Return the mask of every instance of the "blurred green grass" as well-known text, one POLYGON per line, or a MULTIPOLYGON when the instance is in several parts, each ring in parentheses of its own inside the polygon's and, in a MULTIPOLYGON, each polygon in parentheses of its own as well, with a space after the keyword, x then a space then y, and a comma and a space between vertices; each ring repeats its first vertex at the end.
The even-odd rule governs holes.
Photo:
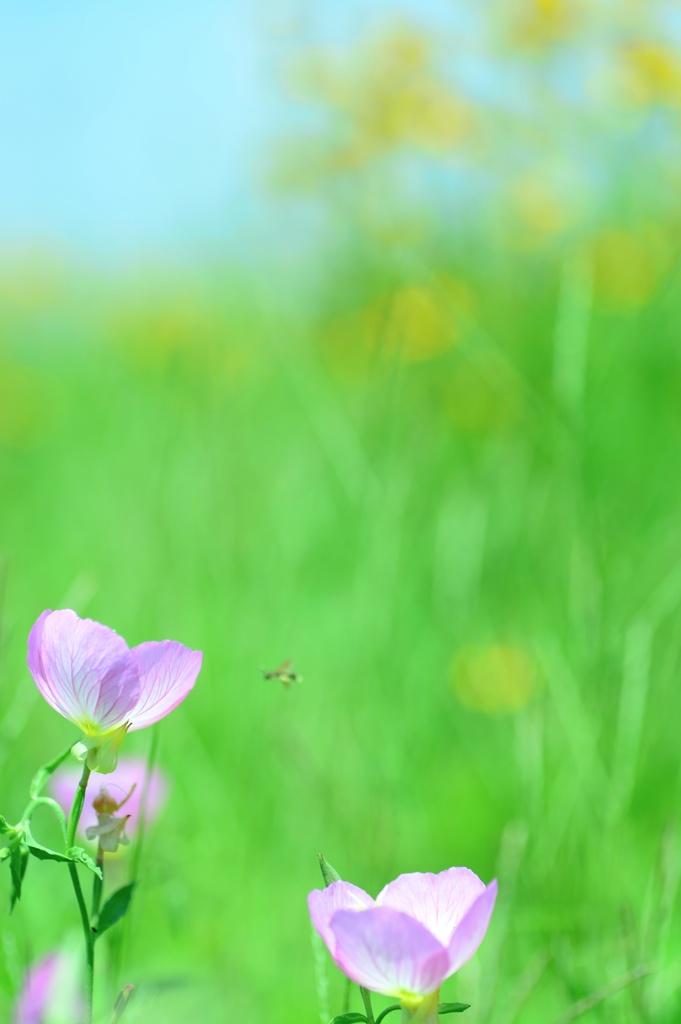
MULTIPOLYGON (((204 670, 187 703, 160 726, 160 763, 174 781, 169 807, 149 837, 124 977, 141 988, 135 1019, 319 1020, 306 893, 321 884, 315 855, 322 850, 344 876, 374 892, 399 872, 467 864, 486 880, 498 875, 501 897, 489 936, 476 959, 445 987, 444 996, 472 1002, 469 1024, 547 1024, 573 1003, 640 964, 655 963, 655 974, 591 1010, 590 1021, 677 1022, 679 1013, 678 848, 681 580, 677 454, 681 437, 677 267, 632 307, 601 291, 594 264, 560 253, 521 252, 502 261, 475 240, 455 253, 433 252, 415 271, 351 244, 314 284, 254 279, 218 267, 198 283, 177 277, 110 282, 68 274, 38 302, 6 294, 0 322, 0 541, 3 599, 0 656, 0 788, 3 814, 18 817, 33 769, 71 740, 72 728, 40 700, 25 666, 26 633, 43 608, 68 606, 114 627, 131 643, 170 636, 205 651, 204 670), (260 674, 289 656, 305 680, 288 691, 260 674)), ((0 1010, 7 1017, 24 963, 51 948, 77 920, 66 879, 56 866, 32 864, 22 906, 0 926, 0 1010)), ((332 973, 330 1010, 341 1011, 343 984, 332 973)), ((150 737, 141 732, 125 743, 144 753, 150 737)))

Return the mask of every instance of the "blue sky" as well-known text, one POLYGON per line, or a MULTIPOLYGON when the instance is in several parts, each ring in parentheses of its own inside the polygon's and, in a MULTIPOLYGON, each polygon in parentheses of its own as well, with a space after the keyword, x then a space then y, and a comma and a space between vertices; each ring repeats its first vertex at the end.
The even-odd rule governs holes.
POLYGON ((248 162, 264 131, 265 102, 253 29, 234 9, 212 2, 185 4, 120 2, 108 5, 49 1, 17 4, 4 29, 1 113, 3 158, 0 173, 0 228, 3 238, 55 239, 77 246, 118 249, 182 239, 184 233, 216 227, 248 187, 248 162))
MULTIPOLYGON (((288 54, 307 44, 352 41, 378 21, 411 14, 435 25, 452 24, 454 6, 447 0, 406 0, 398 5, 381 0, 233 1, 118 0, 110 4, 79 0, 17 0, 6 5, 1 17, 0 104, 0 244, 36 243, 113 258, 206 245, 231 248, 245 236, 262 200, 259 188, 270 143, 295 117, 295 106, 282 92, 280 70, 288 54)), ((458 8, 461 23, 468 8, 464 1, 458 8)))
MULTIPOLYGON (((280 246, 287 260, 325 234, 321 204, 281 204, 266 190, 280 141, 318 123, 319 115, 292 98, 284 84, 290 60, 312 46, 350 46, 393 23, 418 22, 443 42, 443 53, 457 57, 444 71, 453 74, 465 94, 510 114, 512 123, 536 124, 535 100, 544 98, 544 68, 536 79, 529 64, 505 61, 485 37, 492 7, 476 0, 117 0, 109 4, 83 0, 8 0, 0 10, 0 257, 17 246, 48 248, 78 259, 105 261, 190 260, 280 246)), ((575 165, 585 157, 585 174, 610 173, 610 164, 603 159, 611 131, 619 145, 640 145, 625 119, 609 118, 583 89, 604 61, 604 40, 597 34, 553 59, 551 84, 566 108, 566 122, 542 121, 547 156, 575 165)), ((450 163, 439 168, 439 202, 460 203, 464 193, 450 163)), ((533 160, 532 131, 508 139, 509 159, 533 160)), ((432 191, 433 175, 406 167, 407 181, 432 191)), ((476 173, 474 187, 486 188, 485 174, 500 173, 496 158, 476 173)), ((681 22, 671 6, 665 32, 678 39, 681 22)), ((669 128, 662 124, 662 144, 668 145, 669 128)))

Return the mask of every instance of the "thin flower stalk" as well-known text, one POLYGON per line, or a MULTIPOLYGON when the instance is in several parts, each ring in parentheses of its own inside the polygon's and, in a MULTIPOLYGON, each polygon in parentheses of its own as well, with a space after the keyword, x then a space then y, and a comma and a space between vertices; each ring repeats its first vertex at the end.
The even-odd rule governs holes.
MULTIPOLYGON (((81 918, 85 943, 86 963, 86 1024, 92 1024, 94 985, 95 944, 90 922, 90 918, 81 885, 76 864, 71 862, 68 867, 81 918)), ((66 851, 70 850, 74 846, 76 833, 83 808, 87 786, 91 773, 89 767, 85 763, 81 778, 75 794, 67 825, 66 838, 66 851)))

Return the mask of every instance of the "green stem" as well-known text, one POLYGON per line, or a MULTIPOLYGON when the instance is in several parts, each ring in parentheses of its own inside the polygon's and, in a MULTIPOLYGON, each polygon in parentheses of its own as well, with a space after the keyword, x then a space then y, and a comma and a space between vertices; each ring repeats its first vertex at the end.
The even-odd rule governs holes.
POLYGON ((86 977, 87 999, 87 1011, 86 1024, 92 1024, 93 991, 94 985, 94 947, 93 934, 91 930, 87 908, 78 876, 76 864, 69 863, 68 867, 77 901, 81 918, 86 950, 86 977))
MULTIPOLYGON (((87 1006, 85 1024, 92 1024, 94 980, 94 935, 91 929, 89 916, 80 881, 76 864, 70 862, 68 866, 82 922, 85 943, 86 959, 87 1006)), ((86 789, 91 772, 86 763, 75 794, 67 824, 65 845, 67 851, 75 845, 75 837, 77 828, 83 808, 86 789)))
POLYGON ((22 822, 29 823, 33 810, 38 806, 43 805, 49 807, 53 812, 59 821, 62 832, 62 837, 66 842, 66 833, 67 827, 66 818, 62 809, 54 799, 47 797, 38 796, 31 800, 25 809, 22 815, 22 822))
POLYGON ((84 804, 86 790, 91 773, 86 763, 83 768, 83 772, 75 793, 69 816, 66 833, 67 850, 75 845, 75 837, 77 828, 82 812, 84 804))
POLYGON ((376 1024, 381 1024, 382 1021, 390 1014, 401 1009, 400 1004, 393 1004, 382 1011, 376 1019, 376 1024))
POLYGON ((104 862, 104 852, 100 843, 97 850, 96 863, 102 873, 101 879, 96 873, 93 877, 93 884, 91 914, 92 927, 96 926, 97 919, 100 911, 103 886, 104 862))
POLYGON ((372 1007, 370 991, 360 986, 360 991, 366 1012, 367 1020, 367 1024, 375 1024, 375 1020, 372 1007))

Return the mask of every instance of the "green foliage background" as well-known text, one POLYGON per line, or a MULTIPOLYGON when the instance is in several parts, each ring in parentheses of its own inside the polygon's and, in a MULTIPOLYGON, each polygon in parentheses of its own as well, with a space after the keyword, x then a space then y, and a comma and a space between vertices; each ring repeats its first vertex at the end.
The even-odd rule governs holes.
MULTIPOLYGON (((322 850, 342 875, 374 893, 399 872, 466 865, 500 885, 499 905, 482 951, 443 990, 444 998, 471 1001, 468 1024, 545 1024, 642 964, 654 970, 588 1011, 588 1020, 676 1024, 681 1006, 681 941, 678 927, 681 566, 679 271, 673 224, 658 211, 643 222, 637 202, 625 190, 603 217, 620 231, 603 250, 596 224, 588 237, 519 241, 483 217, 460 233, 441 230, 385 241, 336 208, 344 232, 314 267, 207 265, 201 273, 143 272, 128 278, 58 269, 46 276, 30 263, 4 280, 0 321, 0 556, 2 596, 0 663, 0 789, 3 814, 15 820, 35 766, 78 737, 40 698, 25 667, 26 636, 43 608, 69 607, 114 627, 131 643, 171 637, 204 651, 204 671, 185 705, 160 725, 160 765, 173 781, 170 805, 148 836, 122 979, 139 987, 129 1021, 312 1021, 343 1006, 344 984, 312 942, 304 897, 321 882, 315 855, 322 850), (528 679, 485 672, 485 651, 518 651, 528 679), (291 656, 305 681, 287 690, 261 673, 291 656), (650 278, 659 249, 648 225, 666 233, 667 255, 650 278)), ((61 865, 31 863, 20 909, 0 925, 0 1007, 6 1020, 27 963, 49 950, 79 921, 61 865)), ((151 738, 144 732, 127 738, 127 748, 145 754, 151 738)))

